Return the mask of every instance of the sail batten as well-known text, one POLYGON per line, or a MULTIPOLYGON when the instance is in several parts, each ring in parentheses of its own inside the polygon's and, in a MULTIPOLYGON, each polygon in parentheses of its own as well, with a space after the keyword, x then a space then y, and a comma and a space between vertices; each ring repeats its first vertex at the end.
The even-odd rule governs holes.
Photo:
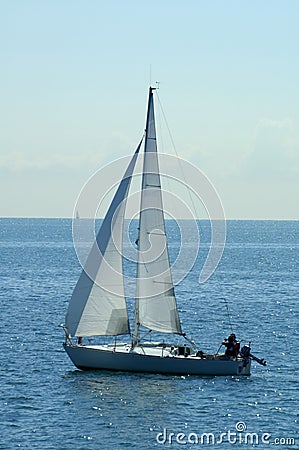
POLYGON ((141 325, 152 330, 168 333, 181 333, 181 329, 173 286, 166 237, 158 159, 154 109, 152 88, 150 88, 146 126, 146 131, 143 166, 141 201, 139 224, 138 254, 136 292, 135 322, 134 339, 137 343, 139 326, 141 325))
POLYGON ((124 290, 124 285, 122 261, 122 256, 118 249, 122 247, 123 225, 126 201, 135 165, 142 141, 142 139, 131 160, 109 208, 89 254, 70 301, 66 317, 66 328, 70 336, 84 336, 129 334, 130 330, 124 290))

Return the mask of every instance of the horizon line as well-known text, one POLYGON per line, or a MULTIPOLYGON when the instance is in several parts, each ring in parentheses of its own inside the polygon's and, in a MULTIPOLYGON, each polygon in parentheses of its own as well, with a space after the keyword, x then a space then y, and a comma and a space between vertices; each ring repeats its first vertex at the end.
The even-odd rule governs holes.
MULTIPOLYGON (((241 218, 231 217, 223 219, 215 218, 211 219, 206 217, 200 218, 179 218, 171 219, 165 218, 165 221, 181 220, 185 220, 208 221, 222 220, 229 221, 299 221, 299 218, 249 218, 251 217, 245 218, 241 218)), ((72 216, 0 216, 0 219, 53 219, 76 220, 102 220, 105 218, 103 217, 90 218, 86 217, 81 217, 78 219, 72 216)), ((137 219, 125 218, 125 220, 139 220, 137 219)))

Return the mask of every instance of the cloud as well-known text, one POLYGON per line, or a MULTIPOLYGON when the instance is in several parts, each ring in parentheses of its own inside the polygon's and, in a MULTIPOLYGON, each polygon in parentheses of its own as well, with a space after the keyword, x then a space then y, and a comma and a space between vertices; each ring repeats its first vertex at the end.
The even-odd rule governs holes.
POLYGON ((75 139, 71 142, 60 142, 58 139, 53 141, 45 139, 34 142, 13 143, 9 142, 5 142, 1 143, 0 158, 0 170, 8 172, 26 172, 55 170, 59 171, 80 170, 95 171, 112 160, 131 154, 135 148, 135 144, 128 140, 126 136, 114 132, 111 136, 102 138, 94 137, 75 139))
POLYGON ((0 169, 13 172, 20 172, 36 170, 41 171, 51 169, 72 169, 81 167, 83 165, 99 164, 99 158, 95 159, 94 155, 73 155, 69 157, 65 155, 53 154, 46 157, 27 153, 26 155, 20 152, 14 152, 7 155, 0 156, 0 169))
POLYGON ((251 150, 244 156, 244 166, 240 172, 256 179, 268 179, 276 177, 277 181, 293 178, 298 175, 299 169, 299 139, 296 135, 296 131, 293 121, 288 118, 280 120, 275 120, 267 118, 263 118, 258 123, 254 131, 253 144, 251 150))

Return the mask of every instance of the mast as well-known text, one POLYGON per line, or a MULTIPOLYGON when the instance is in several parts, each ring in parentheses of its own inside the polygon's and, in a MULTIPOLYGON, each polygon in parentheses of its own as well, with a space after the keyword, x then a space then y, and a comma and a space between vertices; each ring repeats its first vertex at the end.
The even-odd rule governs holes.
MULTIPOLYGON (((150 110, 153 103, 153 92, 154 88, 150 86, 149 88, 149 92, 147 110, 145 133, 144 154, 143 166, 142 187, 143 191, 145 180, 144 174, 145 160, 145 156, 147 149, 148 136, 149 118, 150 110)), ((137 345, 139 341, 139 330, 140 326, 139 317, 139 300, 136 295, 135 301, 134 324, 134 329, 133 334, 132 345, 137 345)), ((140 250, 140 221, 141 213, 139 218, 138 235, 138 253, 140 250)), ((140 213, 142 209, 142 199, 141 197, 140 213)), ((137 262, 137 279, 138 277, 138 268, 139 266, 137 262)))
POLYGON ((149 93, 146 123, 141 198, 139 225, 138 254, 135 311, 135 323, 133 337, 133 345, 137 345, 139 338, 139 329, 140 325, 152 330, 168 333, 176 333, 181 334, 181 328, 177 310, 170 267, 166 238, 163 207, 157 148, 153 94, 155 88, 149 87, 149 93))

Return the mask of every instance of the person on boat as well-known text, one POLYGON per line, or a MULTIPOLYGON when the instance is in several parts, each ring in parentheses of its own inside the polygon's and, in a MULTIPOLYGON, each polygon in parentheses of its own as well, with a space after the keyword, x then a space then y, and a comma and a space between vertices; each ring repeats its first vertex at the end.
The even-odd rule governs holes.
POLYGON ((240 350, 240 341, 237 341, 235 337, 234 344, 234 350, 233 357, 236 358, 237 358, 238 355, 240 350))
POLYGON ((233 333, 227 338, 229 339, 225 339, 222 343, 226 348, 225 354, 226 356, 236 358, 239 352, 240 346, 240 341, 239 343, 236 339, 236 335, 233 333))
POLYGON ((82 338, 80 335, 78 338, 78 345, 82 345, 82 338))

